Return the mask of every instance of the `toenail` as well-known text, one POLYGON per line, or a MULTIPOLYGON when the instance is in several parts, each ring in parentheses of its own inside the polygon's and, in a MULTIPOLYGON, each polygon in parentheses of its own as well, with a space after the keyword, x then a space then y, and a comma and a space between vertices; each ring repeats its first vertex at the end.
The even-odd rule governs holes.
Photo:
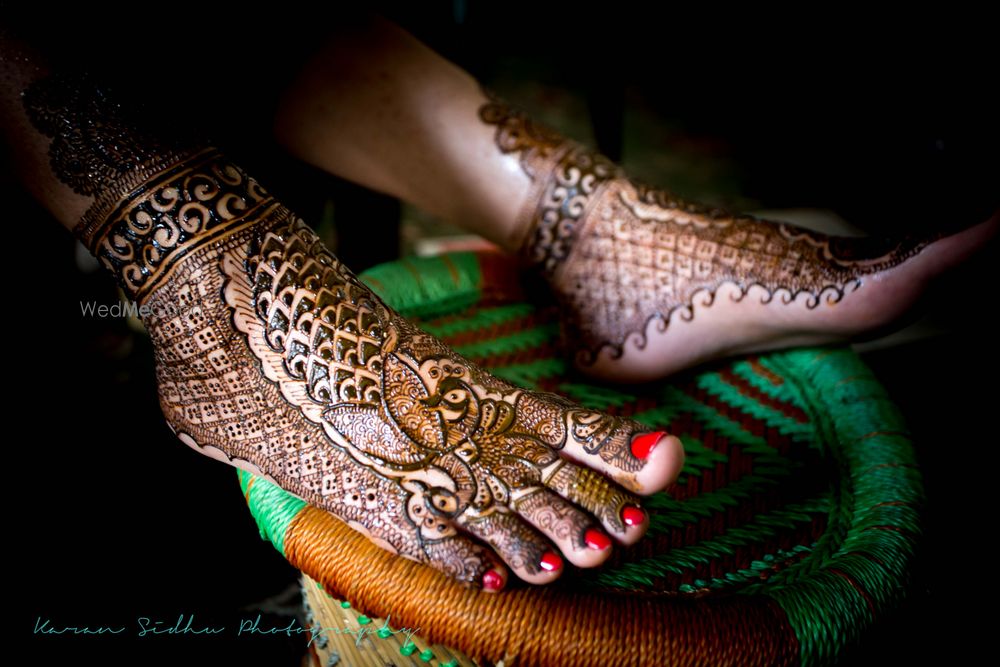
POLYGON ((544 554, 540 562, 540 566, 542 569, 550 572, 558 570, 562 568, 562 558, 557 554, 551 551, 544 554))
POLYGON ((588 547, 595 550, 603 550, 611 545, 611 541, 609 537, 599 530, 591 528, 586 531, 584 538, 588 547))
POLYGON ((635 438, 631 444, 631 450, 633 455, 640 460, 645 460, 660 441, 667 434, 661 431, 641 435, 635 438))
POLYGON ((495 570, 489 570, 482 576, 482 584, 484 589, 495 591, 500 590, 504 583, 503 576, 495 570))
POLYGON ((639 525, 644 521, 646 516, 644 511, 638 507, 628 506, 622 512, 622 517, 626 525, 631 526, 635 526, 639 525))

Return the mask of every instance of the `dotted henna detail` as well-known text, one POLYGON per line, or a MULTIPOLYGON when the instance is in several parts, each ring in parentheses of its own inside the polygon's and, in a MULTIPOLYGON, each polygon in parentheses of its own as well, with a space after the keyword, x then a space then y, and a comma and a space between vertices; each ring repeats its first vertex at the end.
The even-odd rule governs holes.
MULTIPOLYGON (((275 479, 282 487, 362 529, 398 554, 426 562, 432 547, 415 536, 406 506, 413 495, 393 480, 359 464, 343 448, 332 442, 322 428, 304 419, 300 410, 286 401, 275 386, 262 378, 258 362, 242 344, 232 326, 230 313, 218 295, 223 291, 224 277, 218 266, 217 252, 231 252, 246 245, 246 229, 220 241, 218 247, 203 245, 193 251, 163 286, 150 294, 145 322, 154 344, 160 403, 169 424, 183 440, 204 451, 222 451, 231 462, 247 462, 275 479)), ((452 547, 435 542, 434 557, 449 555, 448 572, 465 581, 477 581, 485 567, 481 565, 463 571, 449 554, 469 547, 462 541, 452 547)), ((369 421, 357 425, 359 434, 375 427, 369 421)), ((292 217, 287 211, 278 211, 274 218, 292 217)), ((272 224, 266 218, 260 224, 272 224)))
MULTIPOLYGON (((154 347, 160 404, 169 424, 183 441, 207 454, 262 472, 288 491, 335 514, 383 546, 403 556, 431 564, 463 582, 477 583, 495 560, 490 551, 458 532, 461 527, 495 547, 511 565, 533 574, 549 545, 516 511, 517 498, 531 518, 581 546, 581 515, 564 501, 541 502, 545 475, 561 483, 575 478, 561 471, 578 467, 559 459, 556 450, 575 438, 591 452, 613 461, 627 451, 630 433, 642 427, 610 416, 592 420, 590 413, 562 399, 526 392, 485 372, 393 313, 329 252, 303 222, 269 196, 251 177, 213 150, 177 150, 138 133, 100 91, 56 91, 49 82, 25 97, 33 121, 53 139, 53 169, 71 188, 96 200, 75 231, 130 295, 147 307, 142 315, 154 347)), ((607 496, 625 492, 606 481, 572 485, 563 492, 607 496)), ((632 458, 622 469, 642 467, 632 458)))
MULTIPOLYGON (((313 288, 318 275, 327 288, 336 283, 359 287, 298 220, 287 209, 264 210, 255 228, 243 228, 211 244, 197 244, 165 284, 151 293, 147 303, 150 313, 146 320, 157 354, 157 372, 161 404, 169 423, 182 439, 204 451, 222 451, 231 462, 247 462, 275 479, 283 488, 341 517, 399 555, 433 564, 448 575, 468 583, 477 583, 496 560, 486 549, 457 534, 451 519, 458 505, 444 475, 419 475, 428 465, 427 453, 415 448, 417 456, 405 461, 404 434, 383 414, 367 410, 361 401, 340 405, 335 414, 321 408, 315 421, 307 418, 303 408, 326 396, 323 385, 306 381, 317 376, 296 346, 283 344, 298 331, 306 330, 304 308, 276 309, 273 303, 284 303, 287 286, 298 280, 313 288), (248 312, 262 324, 254 338, 258 351, 269 350, 291 383, 302 383, 307 390, 282 394, 281 383, 268 381, 260 360, 234 325, 233 309, 219 298, 232 280, 227 271, 249 286, 249 276, 255 276, 260 308, 248 312), (351 437, 349 442, 331 439, 327 425, 335 425, 351 437), (368 462, 361 465, 351 450, 355 443, 368 454, 368 462), (249 248, 256 249, 255 262, 245 259, 249 248), (288 351, 297 353, 289 364, 288 351), (300 262, 305 255, 315 262, 300 262)), ((338 365, 367 372, 357 361, 357 345, 334 360, 330 377, 338 365)), ((346 323, 347 310, 335 309, 345 330, 355 330, 346 323)), ((330 399, 356 394, 338 386, 330 399)), ((358 297, 357 310, 378 303, 358 297)), ((321 363, 323 343, 311 346, 321 363)), ((353 375, 341 385, 362 386, 353 375)), ((381 395, 362 391, 359 398, 373 399, 381 395)))
POLYGON ((292 218, 259 233, 243 254, 234 253, 221 263, 227 281, 224 293, 238 331, 242 332, 265 377, 276 385, 282 396, 360 464, 396 482, 409 493, 406 516, 427 544, 454 536, 456 528, 474 515, 479 525, 498 512, 508 511, 518 493, 542 487, 543 470, 559 461, 556 451, 572 437, 590 452, 634 472, 642 464, 627 452, 632 433, 643 428, 635 423, 587 411, 557 396, 529 393, 492 376, 393 313, 328 252, 300 220, 292 218))

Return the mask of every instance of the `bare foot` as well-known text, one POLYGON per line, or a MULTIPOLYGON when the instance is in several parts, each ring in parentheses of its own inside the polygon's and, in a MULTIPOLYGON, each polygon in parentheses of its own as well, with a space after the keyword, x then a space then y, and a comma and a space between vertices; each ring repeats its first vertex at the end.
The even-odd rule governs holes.
POLYGON ((661 490, 677 477, 683 460, 680 440, 634 422, 591 411, 557 396, 523 390, 490 375, 394 313, 331 254, 305 224, 217 151, 153 137, 140 128, 145 115, 88 76, 43 74, 41 66, 0 40, 0 104, 6 136, 18 147, 18 170, 37 198, 71 229, 119 282, 128 298, 136 302, 154 347, 160 402, 168 423, 185 443, 205 454, 271 478, 284 489, 336 515, 386 549, 437 568, 463 582, 499 591, 512 571, 527 582, 546 583, 560 576, 565 560, 586 568, 607 560, 614 542, 633 544, 649 526, 636 496, 661 490))
POLYGON ((647 381, 716 357, 788 346, 843 340, 885 327, 907 312, 932 278, 966 258, 997 233, 1000 212, 987 222, 946 237, 905 239, 893 242, 831 237, 796 227, 707 208, 632 181, 611 161, 532 122, 527 116, 494 99, 480 110, 481 119, 496 126, 496 142, 503 152, 519 155, 523 169, 532 180, 532 190, 521 218, 523 255, 547 279, 562 307, 565 338, 581 370, 615 381, 647 381))
POLYGON ((141 306, 155 348, 161 404, 170 425, 184 442, 202 452, 269 477, 286 490, 337 515, 384 548, 441 569, 455 578, 494 590, 504 587, 510 569, 525 581, 544 584, 560 576, 564 558, 581 567, 597 566, 610 555, 613 540, 626 545, 640 538, 648 523, 635 496, 660 490, 677 476, 683 457, 679 440, 632 422, 589 411, 557 396, 524 391, 488 374, 398 316, 325 249, 313 232, 239 169, 211 150, 169 166, 122 200, 90 214, 85 241, 141 306))

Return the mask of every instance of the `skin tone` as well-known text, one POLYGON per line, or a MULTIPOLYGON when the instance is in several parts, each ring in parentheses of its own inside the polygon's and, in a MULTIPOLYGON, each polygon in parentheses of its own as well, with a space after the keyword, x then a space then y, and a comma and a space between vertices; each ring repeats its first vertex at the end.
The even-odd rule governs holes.
POLYGON ((676 478, 684 458, 679 439, 630 421, 590 411, 556 395, 525 391, 490 375, 394 313, 327 250, 307 225, 216 149, 168 141, 142 131, 141 118, 93 78, 48 74, 25 51, 8 42, 3 45, 3 127, 26 185, 63 225, 72 230, 139 305, 154 348, 160 403, 168 423, 182 441, 204 454, 270 478, 286 490, 334 514, 384 548, 436 568, 454 578, 490 592, 502 589, 512 574, 537 585, 555 580, 569 563, 590 568, 609 558, 614 543, 633 544, 649 526, 638 497, 661 490, 676 478))
MULTIPOLYGON (((503 587, 511 571, 534 584, 553 580, 562 570, 563 558, 584 567, 604 562, 613 540, 629 545, 647 525, 635 495, 659 490, 675 478, 683 459, 678 440, 629 422, 582 409, 555 396, 526 392, 490 376, 397 316, 324 249, 307 227, 239 168, 214 150, 172 144, 141 133, 94 81, 50 77, 9 44, 4 47, 3 125, 26 185, 110 269, 128 295, 147 307, 146 323, 156 347, 161 405, 181 440, 208 455, 268 476, 288 490, 334 513, 384 547, 492 591, 503 587)), ((552 284, 581 367, 612 379, 648 379, 717 355, 849 336, 894 318, 914 300, 924 284, 995 233, 997 219, 942 240, 910 240, 881 248, 829 238, 693 205, 629 180, 619 168, 490 97, 470 77, 391 25, 378 21, 336 39, 308 65, 287 92, 276 119, 276 132, 289 149, 321 167, 415 203, 521 254, 552 284)))
POLYGON ((779 223, 713 209, 685 201, 667 191, 636 183, 617 165, 534 121, 486 92, 468 75, 390 23, 376 19, 330 41, 306 66, 285 93, 274 124, 277 138, 295 155, 330 172, 399 197, 519 254, 547 280, 562 307, 565 338, 579 368, 603 379, 644 382, 720 356, 847 339, 890 326, 911 308, 930 280, 966 258, 996 234, 1000 216, 946 237, 911 238, 889 242, 831 237, 779 223))

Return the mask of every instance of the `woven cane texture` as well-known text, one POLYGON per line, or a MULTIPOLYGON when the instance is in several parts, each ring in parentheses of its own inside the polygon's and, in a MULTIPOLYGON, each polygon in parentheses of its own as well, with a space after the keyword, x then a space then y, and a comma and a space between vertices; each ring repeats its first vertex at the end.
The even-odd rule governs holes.
POLYGON ((627 416, 681 437, 688 457, 677 485, 644 501, 652 521, 646 537, 631 548, 619 548, 599 570, 567 570, 557 583, 545 587, 511 586, 498 596, 467 590, 428 567, 388 554, 333 517, 294 498, 264 480, 240 472, 241 484, 261 531, 292 564, 365 613, 419 629, 424 641, 453 647, 481 661, 517 660, 518 665, 564 665, 827 664, 901 597, 918 533, 922 485, 907 432, 899 414, 867 367, 847 347, 812 348, 741 358, 654 384, 632 387, 598 385, 572 372, 561 354, 556 309, 534 298, 544 292, 522 284, 513 262, 499 255, 459 253, 434 258, 400 261, 374 268, 361 277, 391 305, 473 361, 522 386, 560 393, 594 409, 627 416))

